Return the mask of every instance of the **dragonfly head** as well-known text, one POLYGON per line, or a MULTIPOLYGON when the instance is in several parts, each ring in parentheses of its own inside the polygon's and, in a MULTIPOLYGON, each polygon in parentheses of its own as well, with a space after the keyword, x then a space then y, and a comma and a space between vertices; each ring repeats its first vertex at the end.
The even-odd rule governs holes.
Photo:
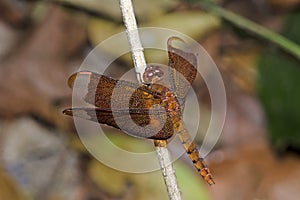
POLYGON ((163 76, 164 76, 164 72, 163 71, 158 65, 151 64, 147 66, 144 73, 143 74, 143 79, 145 82, 145 83, 149 84, 153 84, 158 82, 158 81, 162 80, 163 76))

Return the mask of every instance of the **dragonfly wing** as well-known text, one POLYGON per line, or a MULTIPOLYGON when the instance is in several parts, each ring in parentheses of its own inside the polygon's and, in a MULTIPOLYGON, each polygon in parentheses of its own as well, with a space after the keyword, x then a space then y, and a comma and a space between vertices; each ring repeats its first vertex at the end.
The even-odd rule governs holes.
POLYGON ((169 66, 175 70, 172 70, 170 74, 171 76, 171 81, 170 79, 171 85, 171 89, 176 92, 177 96, 179 100, 183 100, 185 97, 191 85, 194 81, 196 77, 197 73, 197 58, 195 54, 187 52, 184 51, 174 47, 172 43, 176 40, 179 41, 184 42, 184 41, 177 37, 171 37, 170 39, 169 37, 167 44, 168 48, 169 60, 169 66))
POLYGON ((103 110, 100 112, 96 112, 96 108, 68 108, 64 110, 63 109, 63 114, 70 115, 68 116, 73 116, 88 120, 101 123, 104 124, 106 124, 115 128, 119 129, 113 118, 111 111, 103 110))
POLYGON ((114 111, 110 109, 102 109, 97 107, 95 108, 69 108, 64 110, 63 113, 67 115, 74 116, 89 120, 103 124, 105 124, 121 130, 133 136, 146 138, 160 140, 164 140, 170 138, 173 134, 174 130, 171 118, 161 109, 151 109, 153 110, 145 109, 122 109, 114 111))
POLYGON ((88 82, 86 95, 85 93, 84 97, 84 101, 97 107, 106 109, 107 108, 111 108, 112 106, 116 109, 122 109, 128 107, 130 103, 142 107, 150 101, 155 101, 155 103, 159 103, 161 99, 161 93, 145 85, 122 80, 116 80, 112 78, 92 72, 86 71, 82 71, 74 74, 69 78, 68 83, 70 87, 73 87, 75 80, 78 79, 84 80, 84 82, 88 82))

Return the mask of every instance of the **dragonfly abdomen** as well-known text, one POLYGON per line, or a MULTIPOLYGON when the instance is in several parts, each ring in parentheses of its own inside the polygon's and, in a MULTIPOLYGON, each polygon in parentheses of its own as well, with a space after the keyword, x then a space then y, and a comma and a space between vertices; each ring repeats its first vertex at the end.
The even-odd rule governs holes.
POLYGON ((183 123, 179 119, 177 126, 175 126, 175 130, 177 133, 186 151, 193 163, 199 173, 205 180, 209 185, 211 185, 215 184, 215 183, 209 169, 204 161, 204 159, 202 158, 196 145, 192 140, 190 135, 186 129, 183 123))

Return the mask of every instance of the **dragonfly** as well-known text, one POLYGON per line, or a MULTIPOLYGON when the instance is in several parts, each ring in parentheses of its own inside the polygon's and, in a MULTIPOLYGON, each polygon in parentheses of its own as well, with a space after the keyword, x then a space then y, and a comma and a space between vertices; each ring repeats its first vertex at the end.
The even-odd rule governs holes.
POLYGON ((153 139, 155 144, 163 146, 167 144, 167 140, 171 138, 175 132, 178 136, 185 150, 199 173, 209 185, 215 184, 214 180, 211 173, 199 151, 196 145, 191 138, 183 120, 182 113, 185 98, 189 90, 197 75, 197 69, 193 66, 197 66, 197 58, 195 54, 183 51, 173 46, 175 40, 185 42, 177 37, 170 37, 167 42, 168 53, 169 61, 168 65, 171 70, 169 75, 170 81, 170 87, 159 84, 160 80, 164 77, 164 73, 158 66, 148 65, 143 75, 144 84, 135 83, 123 80, 117 80, 107 76, 98 74, 90 71, 81 71, 71 75, 68 81, 69 86, 72 88, 76 79, 81 78, 88 80, 88 86, 86 94, 84 96, 84 101, 92 105, 92 108, 84 107, 67 108, 63 112, 64 114, 82 118, 96 122, 101 124, 105 124, 121 130, 131 135, 142 138, 153 139), (128 119, 132 120, 135 124, 127 123, 128 119), (123 99, 129 99, 129 103, 126 101, 123 99))

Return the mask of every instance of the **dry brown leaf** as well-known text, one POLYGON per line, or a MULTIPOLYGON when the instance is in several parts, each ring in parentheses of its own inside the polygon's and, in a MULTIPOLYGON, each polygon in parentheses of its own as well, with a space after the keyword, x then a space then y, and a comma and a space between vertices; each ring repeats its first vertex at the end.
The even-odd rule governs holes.
POLYGON ((86 33, 84 24, 75 19, 65 11, 54 6, 50 11, 44 21, 39 24, 28 38, 7 58, 0 64, 0 117, 11 117, 22 114, 33 113, 52 122, 54 115, 59 115, 53 104, 53 100, 71 95, 66 83, 67 78, 73 69, 70 66, 70 56, 78 51, 86 39, 86 33))

